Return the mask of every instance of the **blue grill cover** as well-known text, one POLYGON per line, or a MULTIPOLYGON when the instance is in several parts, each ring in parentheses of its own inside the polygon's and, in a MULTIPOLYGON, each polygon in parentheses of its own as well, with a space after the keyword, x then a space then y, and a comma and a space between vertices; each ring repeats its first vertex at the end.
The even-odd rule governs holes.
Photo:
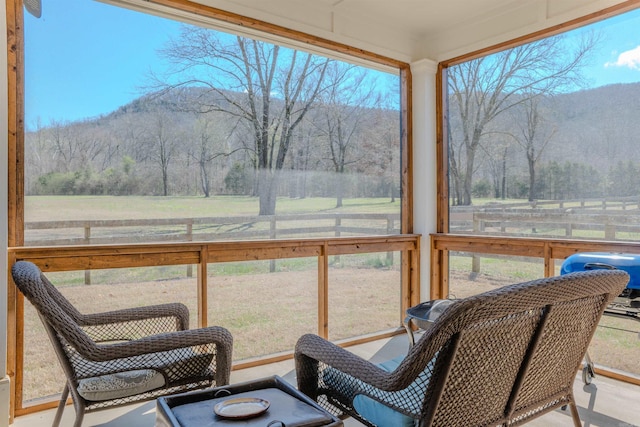
POLYGON ((592 252, 590 253, 579 253, 569 256, 562 264, 560 274, 564 274, 595 269, 618 269, 626 271, 630 276, 630 280, 626 287, 630 289, 640 289, 640 254, 609 253, 603 252, 592 252))

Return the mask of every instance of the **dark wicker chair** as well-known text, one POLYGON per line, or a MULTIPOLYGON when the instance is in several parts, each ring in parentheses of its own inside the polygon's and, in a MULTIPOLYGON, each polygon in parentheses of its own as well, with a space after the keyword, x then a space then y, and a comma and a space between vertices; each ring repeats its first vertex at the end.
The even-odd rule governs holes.
POLYGON ((228 384, 232 358, 232 335, 225 329, 217 326, 190 330, 188 309, 182 304, 174 303, 91 314, 81 314, 50 282, 32 262, 18 261, 12 267, 13 279, 19 289, 35 307, 45 327, 67 379, 53 424, 58 427, 70 391, 76 411, 75 427, 81 426, 85 412, 154 398, 163 395, 201 388, 228 384))
POLYGON ((577 371, 600 318, 607 304, 624 289, 630 277, 622 271, 591 271, 515 284, 464 299, 452 304, 401 360, 380 365, 375 365, 315 335, 305 335, 298 340, 295 352, 296 370, 299 389, 337 415, 350 415, 367 425, 390 426, 410 425, 454 427, 493 426, 511 426, 520 425, 557 408, 569 405, 575 426, 581 425, 572 390, 577 371))

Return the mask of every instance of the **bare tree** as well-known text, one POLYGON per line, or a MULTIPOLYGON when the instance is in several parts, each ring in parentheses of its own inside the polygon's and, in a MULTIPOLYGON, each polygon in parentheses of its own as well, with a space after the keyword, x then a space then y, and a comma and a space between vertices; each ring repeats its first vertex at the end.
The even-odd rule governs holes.
POLYGON ((544 128, 545 116, 541 111, 540 102, 542 97, 533 95, 527 95, 522 103, 513 112, 514 122, 519 131, 513 138, 524 150, 527 162, 529 175, 529 190, 528 201, 534 201, 536 197, 536 169, 537 163, 554 134, 556 130, 550 127, 544 128))
POLYGON ((259 215, 271 215, 275 213, 276 199, 280 172, 284 165, 294 132, 320 93, 329 59, 242 37, 232 37, 209 30, 190 26, 183 26, 181 35, 168 44, 160 53, 173 64, 173 70, 164 78, 156 79, 164 91, 196 87, 203 91, 198 98, 199 112, 220 111, 249 122, 253 136, 253 146, 248 148, 253 152, 255 160, 254 164, 257 174, 257 190, 260 200, 259 215))
POLYGON ((169 115, 161 111, 149 113, 146 131, 146 145, 148 149, 149 156, 156 164, 160 168, 162 184, 162 192, 163 196, 169 196, 169 168, 177 149, 179 136, 176 134, 176 130, 172 125, 169 115))
POLYGON ((72 170, 72 164, 75 160, 81 147, 73 143, 73 139, 70 135, 71 131, 70 132, 71 127, 69 123, 64 123, 57 121, 52 121, 50 125, 50 139, 53 150, 53 154, 52 158, 56 163, 58 170, 63 170, 64 172, 68 172, 72 170))
MULTIPOLYGON (((225 122, 215 115, 211 113, 198 114, 196 118, 194 131, 197 144, 192 155, 194 159, 198 164, 200 187, 205 197, 210 197, 211 189, 211 182, 210 173, 213 161, 218 158, 228 156, 238 150, 231 150, 228 143, 229 135, 230 132, 224 129, 225 122)), ((233 126, 229 129, 233 130, 233 126)))
POLYGON ((321 98, 320 108, 322 112, 323 120, 319 128, 326 138, 329 152, 329 159, 336 175, 336 207, 342 207, 345 187, 344 176, 346 166, 359 160, 354 156, 353 146, 358 143, 358 139, 362 136, 367 120, 371 116, 370 111, 366 106, 379 104, 379 100, 373 90, 374 86, 366 82, 367 72, 363 69, 358 69, 350 64, 333 62, 327 71, 327 89, 321 98))
POLYGON ((454 143, 451 147, 456 160, 455 167, 449 168, 454 180, 461 185, 459 205, 471 205, 471 193, 476 154, 485 134, 485 127, 498 116, 509 109, 526 101, 528 95, 552 94, 568 87, 573 87, 581 82, 580 71, 596 42, 596 37, 590 34, 582 39, 578 45, 569 47, 564 36, 554 36, 506 50, 493 55, 481 57, 449 68, 448 76, 450 111, 459 117, 459 127, 451 127, 449 132, 454 143))

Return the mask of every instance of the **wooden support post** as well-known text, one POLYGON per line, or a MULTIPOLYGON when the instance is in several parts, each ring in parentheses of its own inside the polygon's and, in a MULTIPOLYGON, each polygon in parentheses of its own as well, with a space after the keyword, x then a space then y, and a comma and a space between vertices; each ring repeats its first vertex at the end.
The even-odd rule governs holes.
POLYGON ((318 257, 318 335, 323 338, 329 339, 328 322, 328 245, 326 241, 321 250, 321 253, 318 257))
POLYGON ((208 257, 208 250, 207 246, 202 246, 200 253, 200 260, 197 271, 197 283, 198 323, 198 327, 206 327, 208 324, 208 291, 207 293, 208 285, 207 271, 208 257))

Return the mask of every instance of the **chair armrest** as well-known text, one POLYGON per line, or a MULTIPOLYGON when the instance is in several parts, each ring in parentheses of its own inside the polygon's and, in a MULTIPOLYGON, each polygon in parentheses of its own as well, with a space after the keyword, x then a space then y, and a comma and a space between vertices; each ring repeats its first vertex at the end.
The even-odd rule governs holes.
POLYGON ((96 326, 108 324, 127 322, 168 317, 172 317, 176 319, 176 326, 175 330, 185 330, 189 328, 189 311, 185 304, 179 303, 168 303, 148 306, 129 308, 99 313, 87 314, 83 314, 81 318, 78 322, 80 326, 96 326))
POLYGON ((397 376, 354 354, 316 335, 308 334, 303 336, 298 340, 295 350, 295 361, 298 381, 298 385, 301 391, 315 399, 318 382, 318 361, 382 390, 393 391, 400 390, 407 381, 398 380, 397 376))
POLYGON ((99 343, 106 342, 135 340, 150 335, 185 330, 189 328, 189 312, 187 307, 180 303, 164 304, 131 308, 99 313, 82 315, 78 320, 78 324, 91 339, 99 343))
POLYGON ((230 360, 233 341, 231 333, 225 328, 217 326, 202 328, 151 335, 138 339, 122 342, 103 344, 96 344, 88 348, 77 348, 78 352, 84 357, 92 361, 101 362, 147 354, 163 352, 177 349, 201 345, 214 344, 221 348, 224 352, 228 352, 230 360))
POLYGON ((229 384, 232 359, 233 339, 231 333, 225 328, 218 326, 211 327, 165 333, 130 341, 106 344, 97 344, 84 340, 83 345, 74 348, 85 360, 77 365, 79 377, 84 378, 127 370, 147 369, 151 367, 161 370, 165 376, 174 377, 178 374, 176 370, 187 369, 188 375, 193 375, 194 369, 202 369, 211 362, 216 385, 229 384), (189 363, 194 357, 198 360, 195 365, 179 368, 180 364, 189 363))

